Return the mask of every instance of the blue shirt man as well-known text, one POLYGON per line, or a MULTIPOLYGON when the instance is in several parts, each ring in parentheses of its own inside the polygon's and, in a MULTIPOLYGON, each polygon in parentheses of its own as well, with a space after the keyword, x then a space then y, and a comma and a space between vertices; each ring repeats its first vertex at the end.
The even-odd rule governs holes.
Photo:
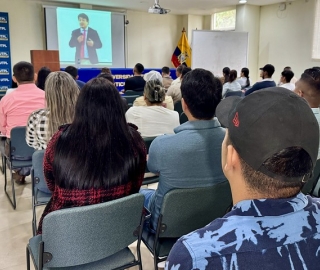
POLYGON ((205 227, 197 230, 179 239, 171 251, 166 263, 166 270, 179 270, 234 269, 243 270, 270 269, 274 270, 291 269, 319 269, 320 255, 320 199, 315 199, 300 193, 301 188, 310 176, 316 163, 319 141, 319 129, 317 121, 308 104, 301 98, 290 90, 275 87, 260 91, 243 99, 236 97, 227 98, 220 103, 217 109, 217 116, 222 126, 227 127, 226 135, 222 145, 222 167, 231 187, 234 206, 232 210, 222 218, 216 219, 205 227), (301 130, 308 130, 308 134, 296 130, 301 130))
POLYGON ((225 134, 225 130, 221 126, 217 119, 213 119, 215 114, 215 110, 221 99, 222 93, 222 85, 218 78, 214 77, 211 72, 201 69, 196 69, 189 72, 185 75, 181 85, 182 101, 182 107, 189 120, 189 121, 180 126, 175 129, 175 135, 166 135, 156 138, 151 145, 149 150, 148 167, 150 171, 159 175, 159 182, 157 190, 145 189, 139 191, 145 195, 145 207, 149 209, 151 213, 151 218, 150 231, 156 230, 157 222, 165 194, 174 189, 205 187, 226 181, 221 168, 221 144, 225 134))

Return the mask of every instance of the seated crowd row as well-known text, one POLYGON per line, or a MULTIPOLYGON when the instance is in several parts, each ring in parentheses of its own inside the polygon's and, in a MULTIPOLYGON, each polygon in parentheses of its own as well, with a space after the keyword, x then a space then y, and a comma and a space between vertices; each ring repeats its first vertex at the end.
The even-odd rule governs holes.
MULTIPOLYGON (((65 72, 51 72, 45 82, 45 93, 34 85, 34 71, 31 63, 21 62, 12 68, 19 87, 0 101, 0 128, 3 135, 7 136, 6 145, 10 139, 10 130, 15 126, 27 125, 26 139, 28 144, 36 149, 46 149, 44 160, 44 172, 47 185, 53 196, 44 211, 38 227, 38 234, 42 233, 43 218, 49 213, 60 209, 101 203, 139 192, 145 196, 145 206, 152 214, 145 228, 151 232, 155 232, 164 196, 171 190, 185 188, 208 187, 229 180, 233 199, 233 208, 225 217, 215 220, 206 227, 181 238, 173 248, 166 264, 166 269, 256 269, 261 268, 290 269, 293 264, 298 268, 316 269, 320 243, 320 200, 300 194, 300 190, 311 174, 318 158, 319 140, 319 124, 320 86, 320 68, 307 69, 296 84, 294 92, 283 88, 265 86, 252 90, 253 94, 246 97, 231 97, 222 99, 223 87, 221 79, 204 69, 186 69, 179 84, 182 108, 189 121, 179 126, 179 114, 163 106, 166 96, 162 77, 154 71, 145 75, 143 91, 146 106, 142 111, 133 106, 126 113, 122 98, 112 81, 101 75, 89 81, 79 90, 75 79, 65 72), (141 188, 146 165, 150 172, 160 175, 157 190, 141 188), (157 136, 150 146, 148 157, 140 130, 148 136, 157 136), (152 134, 154 129, 161 134, 152 134)), ((264 76, 269 76, 262 83, 270 81, 270 64, 261 69, 264 76)), ((24 179, 18 178, 18 182, 23 183, 24 179)))

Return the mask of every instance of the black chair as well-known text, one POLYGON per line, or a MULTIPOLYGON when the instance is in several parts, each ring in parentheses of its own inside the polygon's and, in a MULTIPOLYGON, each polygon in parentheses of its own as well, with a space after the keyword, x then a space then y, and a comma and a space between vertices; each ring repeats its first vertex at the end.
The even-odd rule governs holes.
POLYGON ((183 111, 181 101, 182 100, 178 101, 174 104, 174 111, 177 111, 179 114, 180 116, 183 111))
MULTIPOLYGON (((157 176, 145 177, 142 184, 143 185, 147 185, 159 182, 159 176, 155 175, 157 176)), ((146 148, 148 154, 149 153, 149 149, 152 142, 156 137, 143 137, 146 148)), ((145 173, 149 173, 148 167, 146 165, 145 173)))
POLYGON ((314 168, 312 177, 306 182, 301 191, 303 193, 306 195, 312 195, 315 188, 319 180, 320 176, 320 159, 318 159, 316 163, 315 168, 314 168))
POLYGON ((226 92, 225 98, 232 96, 237 96, 241 97, 245 94, 241 91, 227 91, 227 94, 226 92))
POLYGON ((136 98, 141 97, 138 95, 133 95, 129 96, 123 95, 125 96, 121 96, 124 97, 127 101, 127 103, 130 108, 133 104, 136 98))
POLYGON ((14 181, 12 175, 14 169, 23 168, 32 166, 32 156, 34 152, 34 148, 28 146, 25 139, 26 127, 14 127, 11 131, 11 135, 9 149, 9 156, 5 156, 5 163, 4 167, 7 165, 10 170, 10 175, 12 190, 12 200, 7 191, 8 180, 7 177, 7 171, 5 167, 4 172, 5 179, 4 190, 6 195, 14 209, 16 209, 16 199, 15 194, 14 181))
POLYGON ((212 221, 217 218, 224 216, 232 204, 232 197, 228 180, 210 187, 183 189, 172 190, 165 195, 158 220, 156 233, 154 234, 145 230, 143 231, 142 240, 154 257, 154 269, 156 270, 159 262, 165 261, 172 247, 178 239, 182 236, 205 226, 212 221))
POLYGON ((188 121, 188 119, 185 113, 183 111, 180 115, 180 124, 182 124, 188 121))
POLYGON ((141 91, 137 91, 129 90, 125 91, 124 94, 126 96, 131 96, 135 95, 142 96, 144 92, 143 89, 141 91))

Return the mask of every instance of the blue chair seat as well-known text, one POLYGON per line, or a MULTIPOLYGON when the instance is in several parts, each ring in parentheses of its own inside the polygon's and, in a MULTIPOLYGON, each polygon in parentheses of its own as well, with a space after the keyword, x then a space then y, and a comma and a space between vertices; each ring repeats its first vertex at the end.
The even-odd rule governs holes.
POLYGON ((52 194, 50 193, 43 192, 35 188, 35 199, 37 204, 44 204, 48 203, 51 198, 52 194))
POLYGON ((31 167, 32 165, 32 160, 24 161, 16 160, 12 160, 11 165, 11 167, 12 169, 26 167, 31 167))

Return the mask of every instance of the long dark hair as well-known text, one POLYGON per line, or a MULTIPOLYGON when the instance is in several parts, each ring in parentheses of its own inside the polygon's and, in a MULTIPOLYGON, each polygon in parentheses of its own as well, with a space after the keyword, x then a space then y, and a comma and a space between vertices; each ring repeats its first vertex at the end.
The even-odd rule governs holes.
POLYGON ((51 70, 47 67, 42 67, 39 71, 37 75, 37 87, 43 90, 45 90, 45 82, 47 77, 51 72, 51 70))
POLYGON ((246 85, 244 88, 251 86, 250 85, 249 73, 249 69, 247 68, 242 68, 241 73, 243 73, 244 77, 246 77, 247 78, 246 85))
POLYGON ((235 70, 231 70, 230 72, 229 79, 229 83, 231 83, 237 79, 237 71, 235 70))
POLYGON ((128 125, 125 118, 120 96, 114 85, 110 82, 103 78, 94 78, 87 83, 81 91, 76 105, 74 120, 70 126, 63 131, 56 144, 53 170, 57 184, 62 188, 71 189, 109 188, 114 186, 126 184, 130 180, 129 175, 135 173, 140 162, 138 153, 135 158, 134 141, 137 136, 142 140, 139 134, 130 127, 128 125))
POLYGON ((229 82, 230 68, 228 67, 224 67, 223 69, 224 83, 225 83, 229 82))

